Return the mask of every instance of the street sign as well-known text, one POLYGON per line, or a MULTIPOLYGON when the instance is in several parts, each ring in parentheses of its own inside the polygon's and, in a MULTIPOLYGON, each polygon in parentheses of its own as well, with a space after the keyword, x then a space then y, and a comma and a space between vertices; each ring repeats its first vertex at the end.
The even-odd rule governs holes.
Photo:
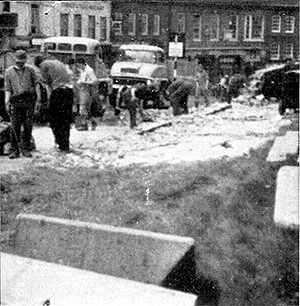
POLYGON ((168 52, 169 57, 183 57, 183 42, 169 42, 169 54, 168 52))

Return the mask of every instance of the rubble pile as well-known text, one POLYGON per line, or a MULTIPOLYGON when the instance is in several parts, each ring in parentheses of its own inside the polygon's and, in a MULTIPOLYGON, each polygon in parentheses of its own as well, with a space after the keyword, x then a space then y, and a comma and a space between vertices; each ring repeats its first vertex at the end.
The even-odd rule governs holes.
POLYGON ((53 142, 50 129, 45 127, 40 136, 36 130, 36 142, 39 147, 39 139, 48 141, 42 146, 40 153, 34 156, 33 163, 40 165, 64 169, 72 167, 89 167, 102 168, 106 166, 113 166, 118 167, 125 166, 135 163, 139 164, 150 165, 162 162, 171 163, 214 159, 221 158, 225 156, 229 158, 248 154, 250 149, 255 149, 274 137, 282 125, 290 124, 288 120, 283 120, 277 110, 277 105, 273 104, 257 107, 252 107, 244 104, 234 103, 231 108, 210 115, 206 114, 218 108, 223 108, 225 103, 216 103, 208 108, 199 109, 191 108, 190 114, 175 117, 167 110, 149 110, 150 117, 155 118, 155 122, 141 122, 137 129, 131 130, 121 120, 117 126, 109 126, 103 123, 94 131, 79 132, 73 128, 71 132, 71 143, 75 152, 65 155, 56 152, 53 148, 53 142), (146 133, 140 133, 145 129, 151 130, 151 126, 170 122, 169 126, 163 126, 146 133))

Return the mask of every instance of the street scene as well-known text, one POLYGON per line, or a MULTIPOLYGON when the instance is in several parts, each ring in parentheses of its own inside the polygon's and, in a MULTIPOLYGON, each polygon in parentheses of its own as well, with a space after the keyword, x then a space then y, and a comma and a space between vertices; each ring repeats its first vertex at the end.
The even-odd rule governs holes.
POLYGON ((124 305, 259 306, 263 305, 290 306, 299 304, 299 8, 298 0, 251 1, 212 0, 113 0, 109 1, 1 1, 0 6, 0 184, 1 214, 1 305, 124 305))

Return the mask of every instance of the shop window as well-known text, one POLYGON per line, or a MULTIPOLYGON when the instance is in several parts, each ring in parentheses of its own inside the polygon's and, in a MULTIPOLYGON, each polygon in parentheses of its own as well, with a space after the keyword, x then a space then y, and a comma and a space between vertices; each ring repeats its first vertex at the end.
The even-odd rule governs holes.
POLYGON ((148 14, 142 14, 141 25, 141 34, 144 35, 148 35, 148 14))
POLYGON ((245 40, 263 40, 264 36, 263 34, 264 28, 264 20, 263 16, 257 15, 249 15, 245 17, 245 29, 244 34, 245 40))
POLYGON ((283 50, 283 57, 286 58, 293 58, 293 43, 286 43, 283 50))
POLYGON ((107 17, 101 16, 100 19, 100 37, 101 41, 106 41, 107 39, 107 17))
POLYGON ((193 15, 193 22, 192 20, 193 27, 192 25, 193 33, 193 41, 201 41, 201 19, 200 15, 193 15))
POLYGON ((69 34, 69 15, 67 14, 60 14, 60 35, 63 36, 68 36, 69 34))
POLYGON ((128 18, 128 35, 135 36, 136 34, 136 14, 134 13, 129 13, 128 18))
POLYGON ((273 15, 272 18, 272 26, 271 24, 272 32, 275 33, 280 33, 281 29, 281 16, 279 15, 273 15))
POLYGON ((160 35, 160 15, 154 15, 153 24, 153 35, 160 35))
POLYGON ((82 35, 82 16, 79 14, 75 14, 74 17, 74 36, 81 37, 82 35))
POLYGON ((88 16, 88 36, 89 38, 93 38, 93 39, 95 38, 96 22, 95 16, 88 16))
POLYGON ((224 17, 223 32, 223 39, 229 41, 236 41, 238 38, 238 16, 234 15, 229 15, 231 16, 226 16, 224 17))
POLYGON ((279 60, 280 56, 280 47, 279 43, 275 42, 274 41, 271 45, 270 52, 270 56, 271 60, 279 60))
POLYGON ((285 33, 294 33, 295 21, 295 17, 293 16, 286 16, 284 17, 285 33))
POLYGON ((177 33, 185 33, 185 14, 183 13, 177 13, 177 33))

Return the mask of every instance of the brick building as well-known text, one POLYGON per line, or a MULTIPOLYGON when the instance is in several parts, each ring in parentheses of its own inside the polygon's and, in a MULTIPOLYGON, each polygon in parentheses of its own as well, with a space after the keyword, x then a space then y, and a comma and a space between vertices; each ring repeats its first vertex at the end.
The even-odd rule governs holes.
POLYGON ((167 49, 168 45, 169 29, 171 19, 170 10, 172 6, 170 1, 166 0, 133 0, 129 1, 123 0, 112 0, 112 26, 111 41, 116 44, 120 44, 134 42, 143 42, 153 44, 167 49))
POLYGON ((206 61, 219 61, 226 65, 226 62, 235 61, 261 63, 272 61, 280 61, 288 57, 299 58, 299 2, 295 0, 191 0, 134 0, 130 1, 120 0, 113 0, 112 5, 112 42, 118 44, 132 42, 130 41, 154 43, 168 50, 168 43, 171 33, 181 34, 185 41, 185 56, 206 58, 206 61))
POLYGON ((10 1, 10 12, 18 13, 18 26, 16 29, 16 35, 20 38, 27 38, 49 36, 78 36, 94 38, 101 41, 110 41, 111 5, 110 1, 23 1, 10 1))
POLYGON ((173 31, 185 33, 186 51, 186 55, 195 56, 209 56, 218 58, 223 56, 232 55, 240 56, 244 62, 278 61, 288 57, 299 58, 299 2, 295 0, 200 0, 174 0, 172 7, 172 19, 171 26, 173 31))

